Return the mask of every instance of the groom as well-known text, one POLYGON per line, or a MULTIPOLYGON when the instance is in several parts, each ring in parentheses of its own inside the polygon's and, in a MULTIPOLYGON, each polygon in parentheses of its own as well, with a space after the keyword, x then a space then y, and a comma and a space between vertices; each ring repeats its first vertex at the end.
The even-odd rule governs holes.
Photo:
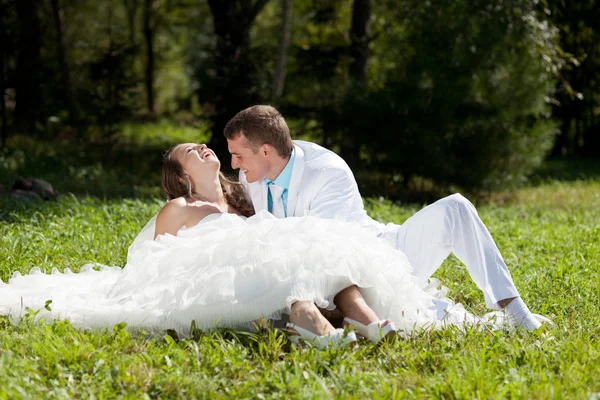
POLYGON ((336 154, 316 144, 303 141, 292 141, 289 129, 282 115, 273 106, 257 105, 241 111, 229 121, 224 131, 232 158, 232 167, 239 170, 240 181, 246 188, 256 211, 267 210, 279 218, 310 215, 317 215, 323 218, 340 218, 358 223, 406 254, 414 269, 414 273, 424 285, 450 253, 454 253, 466 266, 471 277, 484 294, 487 307, 494 309, 504 309, 511 323, 533 330, 540 327, 540 322, 529 310, 520 297, 505 263, 489 232, 479 217, 475 208, 466 198, 457 194, 441 199, 418 212, 401 225, 379 223, 367 215, 353 174, 343 159, 336 154))

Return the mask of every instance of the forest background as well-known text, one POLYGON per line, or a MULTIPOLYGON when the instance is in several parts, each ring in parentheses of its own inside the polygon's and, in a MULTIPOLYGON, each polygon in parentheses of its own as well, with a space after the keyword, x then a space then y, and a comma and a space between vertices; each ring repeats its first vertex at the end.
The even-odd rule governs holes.
POLYGON ((4 98, 0 105, 3 172, 0 176, 5 183, 18 174, 36 174, 48 179, 49 170, 56 171, 56 181, 69 175, 70 181, 57 184, 62 190, 89 191, 94 175, 105 178, 110 165, 122 165, 121 178, 130 170, 159 172, 162 151, 177 140, 208 140, 226 166, 230 163, 222 131, 228 119, 247 106, 264 102, 276 106, 287 117, 294 138, 313 140, 339 153, 356 172, 363 194, 401 198, 414 193, 462 190, 471 194, 510 189, 523 183, 547 156, 593 158, 600 156, 600 6, 593 0, 564 1, 552 0, 402 0, 104 0, 0 0, 0 84, 4 98), (35 157, 37 171, 24 167, 35 157), (76 186, 78 176, 88 187, 76 186))

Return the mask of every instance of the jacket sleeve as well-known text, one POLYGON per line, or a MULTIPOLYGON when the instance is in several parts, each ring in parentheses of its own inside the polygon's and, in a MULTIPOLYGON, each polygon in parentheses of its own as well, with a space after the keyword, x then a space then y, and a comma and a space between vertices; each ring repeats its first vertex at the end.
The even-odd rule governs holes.
POLYGON ((317 215, 321 217, 330 219, 339 218, 350 221, 356 221, 366 217, 358 187, 353 175, 349 168, 337 168, 325 168, 320 171, 314 182, 313 193, 316 193, 309 205, 309 213, 317 215))

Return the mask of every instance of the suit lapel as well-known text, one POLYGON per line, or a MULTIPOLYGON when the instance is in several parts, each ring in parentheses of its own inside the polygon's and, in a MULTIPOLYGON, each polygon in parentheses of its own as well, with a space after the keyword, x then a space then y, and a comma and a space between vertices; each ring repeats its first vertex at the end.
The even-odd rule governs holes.
POLYGON ((299 146, 295 145, 295 158, 292 173, 288 190, 287 207, 287 217, 294 216, 299 193, 301 180, 305 164, 305 155, 303 150, 299 146))

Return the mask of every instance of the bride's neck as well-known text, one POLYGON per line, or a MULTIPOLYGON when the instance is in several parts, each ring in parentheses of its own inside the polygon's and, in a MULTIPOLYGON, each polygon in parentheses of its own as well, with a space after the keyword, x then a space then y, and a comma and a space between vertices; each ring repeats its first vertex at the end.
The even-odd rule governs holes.
POLYGON ((219 178, 218 177, 214 180, 203 182, 196 182, 192 196, 194 199, 207 202, 216 204, 222 208, 223 210, 227 210, 227 204, 219 178))

